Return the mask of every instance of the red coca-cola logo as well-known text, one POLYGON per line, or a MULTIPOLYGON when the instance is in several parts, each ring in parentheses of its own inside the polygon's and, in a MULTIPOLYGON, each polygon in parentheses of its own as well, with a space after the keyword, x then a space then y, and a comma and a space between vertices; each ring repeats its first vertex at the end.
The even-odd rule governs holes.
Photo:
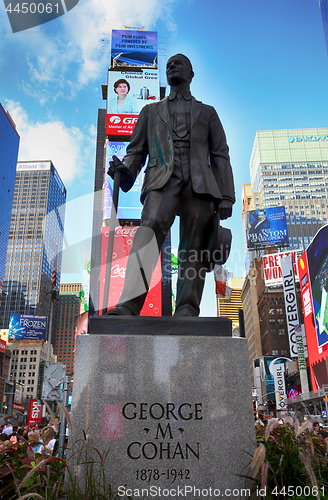
POLYGON ((128 227, 118 226, 115 230, 115 235, 118 236, 129 236, 133 238, 137 231, 138 227, 134 226, 135 227, 128 227))
POLYGON ((120 267, 119 264, 115 264, 112 268, 111 277, 116 278, 123 278, 124 280, 126 269, 126 267, 120 267))

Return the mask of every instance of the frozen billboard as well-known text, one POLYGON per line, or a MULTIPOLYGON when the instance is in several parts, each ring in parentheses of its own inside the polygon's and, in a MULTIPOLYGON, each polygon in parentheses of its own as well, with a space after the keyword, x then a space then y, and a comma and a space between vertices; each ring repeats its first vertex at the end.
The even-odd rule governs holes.
POLYGON ((147 104, 159 101, 160 94, 159 87, 159 71, 156 69, 145 69, 132 71, 128 69, 123 71, 108 71, 108 78, 107 103, 107 114, 106 133, 111 136, 127 136, 131 135, 141 109, 147 104))
POLYGON ((152 67, 157 68, 158 50, 157 32, 137 30, 112 30, 111 59, 111 68, 120 67, 152 67))
POLYGON ((44 340, 46 336, 47 324, 47 317, 45 316, 24 315, 13 313, 11 313, 10 318, 8 337, 10 339, 33 339, 44 340))
POLYGON ((249 211, 246 214, 246 225, 247 247, 250 250, 259 249, 271 246, 279 247, 288 245, 289 243, 285 207, 274 207, 249 211))

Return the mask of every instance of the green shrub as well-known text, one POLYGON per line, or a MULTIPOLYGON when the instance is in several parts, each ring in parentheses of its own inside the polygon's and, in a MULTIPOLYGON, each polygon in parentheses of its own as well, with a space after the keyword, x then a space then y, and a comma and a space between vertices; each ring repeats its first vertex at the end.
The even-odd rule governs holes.
POLYGON ((302 424, 288 416, 281 425, 278 419, 273 419, 268 423, 267 427, 257 426, 256 430, 258 446, 254 455, 251 467, 255 484, 255 492, 261 490, 266 493, 265 498, 278 500, 282 498, 294 498, 300 500, 304 498, 327 498, 328 490, 328 476, 327 445, 322 437, 314 435, 311 422, 307 421, 302 424))
POLYGON ((35 454, 30 445, 23 441, 7 447, 0 452, 0 500, 26 500, 30 499, 55 500, 119 500, 118 495, 111 490, 110 483, 106 482, 104 466, 108 453, 102 453, 93 446, 84 434, 83 439, 74 443, 69 453, 69 460, 35 454))

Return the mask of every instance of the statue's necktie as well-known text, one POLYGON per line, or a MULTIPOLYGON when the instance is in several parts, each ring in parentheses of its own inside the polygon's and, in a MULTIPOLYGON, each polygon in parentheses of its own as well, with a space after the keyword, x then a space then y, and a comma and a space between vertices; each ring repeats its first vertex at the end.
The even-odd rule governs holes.
POLYGON ((175 115, 175 132, 178 137, 182 139, 186 136, 188 132, 187 121, 186 104, 182 94, 178 93, 176 99, 177 99, 175 115))

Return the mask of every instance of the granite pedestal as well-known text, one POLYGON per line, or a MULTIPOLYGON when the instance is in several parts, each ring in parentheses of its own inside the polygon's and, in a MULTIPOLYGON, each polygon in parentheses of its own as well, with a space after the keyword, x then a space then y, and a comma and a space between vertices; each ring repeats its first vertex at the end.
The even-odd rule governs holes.
POLYGON ((246 452, 253 453, 255 449, 255 436, 252 406, 247 339, 231 338, 231 321, 216 318, 126 318, 111 316, 90 319, 90 335, 78 335, 75 361, 74 382, 71 413, 75 438, 81 436, 84 429, 94 445, 101 450, 110 449, 106 468, 107 480, 122 498, 150 498, 178 497, 194 499, 230 496, 238 497, 236 493, 240 489, 240 497, 248 497, 242 490, 246 483, 238 474, 244 474, 250 459, 246 452))

